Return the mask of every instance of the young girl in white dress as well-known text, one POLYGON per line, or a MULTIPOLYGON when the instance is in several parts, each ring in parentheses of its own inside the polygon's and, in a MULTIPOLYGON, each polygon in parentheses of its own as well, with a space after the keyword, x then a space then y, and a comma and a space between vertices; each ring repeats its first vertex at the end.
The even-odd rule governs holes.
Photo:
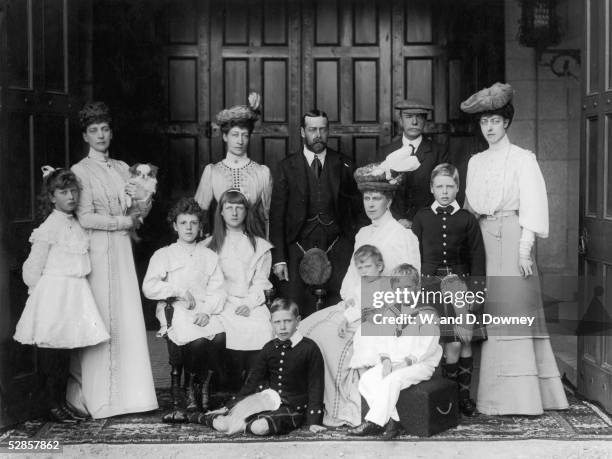
POLYGON ((263 238, 256 236, 255 223, 257 217, 247 198, 239 189, 229 189, 221 195, 215 214, 213 235, 204 242, 219 255, 219 261, 224 277, 224 289, 227 294, 226 303, 220 317, 226 333, 226 346, 231 360, 229 382, 230 386, 240 387, 247 375, 257 354, 267 342, 274 337, 268 309, 265 303, 265 290, 272 288, 269 278, 272 260, 271 253, 272 245, 263 238))
POLYGON ((61 422, 77 419, 76 415, 68 408, 65 401, 70 355, 69 349, 91 346, 106 341, 110 338, 99 312, 86 277, 91 269, 88 251, 90 243, 85 232, 76 219, 74 213, 79 197, 79 182, 73 173, 64 169, 54 169, 49 166, 43 166, 43 188, 41 193, 42 213, 48 216, 42 225, 33 231, 29 241, 33 244, 30 253, 23 266, 23 279, 29 289, 29 297, 16 328, 14 339, 20 343, 38 346, 40 370, 45 381, 45 397, 49 404, 49 412, 52 419, 61 422))

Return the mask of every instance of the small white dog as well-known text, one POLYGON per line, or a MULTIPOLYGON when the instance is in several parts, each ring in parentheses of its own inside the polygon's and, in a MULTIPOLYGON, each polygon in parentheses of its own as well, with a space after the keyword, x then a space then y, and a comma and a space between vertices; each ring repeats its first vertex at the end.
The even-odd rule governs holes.
MULTIPOLYGON (((156 191, 157 187, 157 175, 158 167, 148 163, 137 163, 129 168, 130 176, 128 183, 135 185, 136 190, 133 196, 126 195, 125 198, 128 210, 128 215, 139 215, 141 223, 144 219, 143 215, 147 209, 150 200, 152 196, 156 191)), ((139 241, 139 238, 133 230, 132 237, 135 241, 139 241)))
POLYGON ((148 163, 145 164, 137 163, 129 168, 130 176, 129 183, 136 185, 136 194, 132 197, 126 196, 127 207, 129 208, 133 206, 135 201, 147 201, 156 192, 157 184, 157 175, 158 167, 148 163))

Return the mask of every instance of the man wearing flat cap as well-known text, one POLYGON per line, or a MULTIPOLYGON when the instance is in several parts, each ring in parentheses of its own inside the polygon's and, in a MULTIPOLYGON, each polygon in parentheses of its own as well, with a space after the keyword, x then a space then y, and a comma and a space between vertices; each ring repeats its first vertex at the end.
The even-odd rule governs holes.
POLYGON ((413 171, 407 172, 391 206, 392 215, 405 227, 410 228, 413 217, 419 209, 430 205, 433 201, 433 197, 430 191, 430 174, 437 165, 448 161, 448 153, 444 146, 436 143, 431 139, 423 136, 423 132, 428 115, 433 111, 433 106, 418 99, 408 99, 396 102, 395 107, 398 111, 400 125, 403 131, 402 136, 391 143, 382 147, 377 154, 377 161, 383 161, 391 154, 398 159, 413 156, 417 158, 420 165, 413 171))

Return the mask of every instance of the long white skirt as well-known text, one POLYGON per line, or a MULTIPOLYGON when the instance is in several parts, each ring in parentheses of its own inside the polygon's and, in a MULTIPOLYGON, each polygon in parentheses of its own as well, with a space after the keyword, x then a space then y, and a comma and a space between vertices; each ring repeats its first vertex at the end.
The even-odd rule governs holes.
POLYGON ((111 341, 77 351, 71 362, 71 375, 67 390, 67 401, 75 408, 96 418, 103 418, 128 413, 153 410, 158 407, 153 381, 138 282, 135 270, 130 239, 126 231, 92 231, 90 253, 92 268, 89 280, 98 307, 111 336, 111 341))
POLYGON ((568 405, 546 328, 544 317, 539 278, 534 264, 534 274, 526 279, 521 277, 518 268, 518 251, 520 231, 517 214, 494 220, 481 219, 480 223, 486 252, 487 263, 488 289, 485 312, 495 315, 524 316, 534 316, 536 319, 529 336, 507 336, 495 326, 488 326, 488 340, 483 342, 477 400, 477 410, 484 414, 495 415, 537 415, 548 409, 566 409, 568 405))
POLYGON ((347 331, 344 338, 338 337, 338 326, 344 319, 344 301, 337 305, 327 307, 312 314, 305 319, 301 321, 299 328, 302 334, 315 341, 320 349, 324 359, 325 376, 324 395, 325 410, 323 423, 328 426, 337 426, 346 425, 355 426, 361 424, 361 395, 359 391, 359 371, 349 367, 353 353, 353 342, 354 328, 347 331))

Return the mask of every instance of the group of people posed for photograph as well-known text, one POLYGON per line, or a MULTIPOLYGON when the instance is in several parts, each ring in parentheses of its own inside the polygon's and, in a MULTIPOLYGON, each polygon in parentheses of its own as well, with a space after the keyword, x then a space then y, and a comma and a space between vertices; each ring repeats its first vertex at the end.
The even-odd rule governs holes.
POLYGON ((226 148, 225 159, 206 166, 194 196, 182 198, 172 206, 167 218, 177 241, 154 252, 141 286, 137 279, 131 243, 152 206, 151 167, 133 168, 109 155, 113 124, 108 106, 101 102, 88 102, 78 114, 84 140, 89 146, 88 155, 69 169, 43 168, 41 211, 47 219, 30 235, 31 251, 22 268, 30 294, 13 338, 23 344, 38 346, 50 417, 61 423, 158 409, 140 295, 157 301, 158 336, 166 339, 171 371, 172 410, 162 416, 165 423, 199 422, 227 434, 281 435, 303 426, 316 434, 329 427, 348 426, 350 435, 382 435, 389 440, 401 432, 396 404, 401 391, 430 379, 438 367, 455 384, 462 415, 540 415, 545 410, 569 407, 546 329, 538 273, 532 254, 535 237, 547 238, 549 227, 546 187, 535 154, 512 143, 507 134, 513 118, 512 87, 498 82, 463 101, 461 109, 474 117, 489 148, 472 156, 464 178, 448 160, 447 150, 422 134, 433 107, 415 98, 395 103, 403 136, 377 152, 377 162, 355 169, 350 159, 328 147, 329 121, 325 112, 317 109, 304 113, 301 122, 302 149, 281 160, 274 174, 248 157, 248 143, 259 115, 260 96, 251 93, 248 104, 224 109, 217 116, 226 148), (363 314, 362 285, 364 279, 388 279, 392 288, 438 291, 458 282, 469 290, 484 290, 484 284, 470 279, 486 279, 486 303, 461 309, 453 305, 396 303, 384 308, 384 316, 414 315, 415 321, 391 326, 390 333, 369 333, 373 314, 363 314), (495 326, 426 323, 419 313, 426 310, 440 318, 484 311, 493 316, 535 316, 528 333, 510 337, 495 330, 495 326), (482 341, 476 401, 470 395, 473 367, 472 342, 482 341), (231 394, 214 407, 211 388, 231 394), (465 182, 465 204, 456 202, 461 180, 465 182), (276 299, 269 296, 274 280, 276 299), (208 236, 202 231, 212 221, 208 236))

